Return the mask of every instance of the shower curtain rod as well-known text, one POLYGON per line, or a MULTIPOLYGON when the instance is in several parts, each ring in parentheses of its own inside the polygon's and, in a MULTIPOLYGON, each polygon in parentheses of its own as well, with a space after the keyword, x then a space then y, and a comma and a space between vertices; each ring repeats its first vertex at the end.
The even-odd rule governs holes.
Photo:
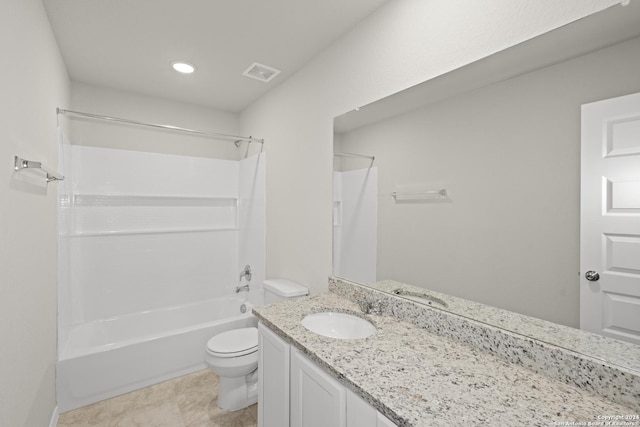
POLYGON ((375 156, 363 155, 359 154, 347 153, 340 153, 336 152, 335 151, 334 156, 343 157, 351 157, 366 158, 372 160, 372 163, 375 159, 375 156))
POLYGON ((232 140, 238 147, 238 142, 243 141, 252 142, 256 142, 264 145, 264 139, 259 139, 251 137, 239 136, 227 134, 211 132, 207 132, 185 128, 169 125, 158 124, 141 122, 132 120, 100 115, 57 108, 56 113, 58 114, 78 116, 101 120, 116 122, 134 125, 143 126, 187 133, 211 138, 232 140))
POLYGON ((358 154, 348 153, 334 152, 334 156, 341 157, 363 158, 370 159, 371 162, 369 167, 373 167, 375 159, 375 156, 373 156, 358 154))

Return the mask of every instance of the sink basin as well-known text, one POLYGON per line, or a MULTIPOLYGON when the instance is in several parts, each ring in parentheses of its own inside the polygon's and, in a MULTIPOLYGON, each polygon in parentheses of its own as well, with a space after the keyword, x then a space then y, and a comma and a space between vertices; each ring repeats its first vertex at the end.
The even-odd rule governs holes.
POLYGON ((304 317, 301 322, 306 329, 317 334, 331 338, 346 339, 359 339, 366 338, 376 333, 376 327, 368 321, 360 317, 350 314, 335 312, 320 312, 322 313, 311 314, 304 317))

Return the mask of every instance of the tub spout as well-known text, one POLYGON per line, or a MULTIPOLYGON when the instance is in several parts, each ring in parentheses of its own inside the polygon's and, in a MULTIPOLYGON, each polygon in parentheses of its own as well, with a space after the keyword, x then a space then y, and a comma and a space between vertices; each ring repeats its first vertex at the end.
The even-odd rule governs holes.
POLYGON ((250 291, 249 284, 245 284, 247 285, 240 286, 236 286, 236 288, 235 292, 238 293, 242 291, 248 292, 250 291))

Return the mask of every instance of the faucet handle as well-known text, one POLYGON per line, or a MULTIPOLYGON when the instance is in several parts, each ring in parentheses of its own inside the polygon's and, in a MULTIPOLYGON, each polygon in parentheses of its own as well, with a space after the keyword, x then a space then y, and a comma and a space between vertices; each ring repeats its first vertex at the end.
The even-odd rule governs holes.
POLYGON ((383 315, 385 310, 387 306, 387 303, 381 300, 377 300, 375 304, 372 305, 372 308, 374 308, 377 315, 383 315))
POLYGON ((358 304, 362 312, 366 314, 369 314, 372 307, 372 304, 368 301, 365 299, 360 299, 362 300, 357 300, 357 304, 358 304))
POLYGON ((252 271, 251 266, 247 264, 245 266, 243 271, 241 271, 240 276, 240 280, 244 277, 246 278, 247 282, 250 282, 252 277, 252 271))

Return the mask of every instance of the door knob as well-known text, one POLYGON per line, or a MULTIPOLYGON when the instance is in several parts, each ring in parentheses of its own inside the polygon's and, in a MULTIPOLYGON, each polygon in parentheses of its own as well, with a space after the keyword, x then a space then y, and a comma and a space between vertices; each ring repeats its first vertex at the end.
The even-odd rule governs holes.
POLYGON ((595 271, 590 270, 585 273, 585 278, 589 281, 598 281, 600 276, 598 275, 600 274, 595 271))

